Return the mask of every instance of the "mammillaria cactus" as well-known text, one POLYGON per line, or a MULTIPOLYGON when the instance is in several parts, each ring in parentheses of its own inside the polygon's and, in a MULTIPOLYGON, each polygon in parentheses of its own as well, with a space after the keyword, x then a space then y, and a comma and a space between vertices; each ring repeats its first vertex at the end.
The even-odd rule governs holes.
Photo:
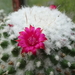
POLYGON ((45 6, 40 7, 36 6, 29 8, 31 7, 26 7, 19 10, 15 12, 10 14, 7 18, 7 21, 4 23, 6 24, 0 24, 0 41, 0 75, 75 75, 75 25, 71 20, 71 19, 67 17, 64 13, 62 13, 56 9, 56 6, 52 5, 54 6, 48 7, 43 7, 45 6))

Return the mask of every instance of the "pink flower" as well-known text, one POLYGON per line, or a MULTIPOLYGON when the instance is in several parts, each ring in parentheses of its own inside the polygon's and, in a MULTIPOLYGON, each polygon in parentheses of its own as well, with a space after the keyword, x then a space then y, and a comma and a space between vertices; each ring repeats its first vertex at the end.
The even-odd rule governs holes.
POLYGON ((19 32, 20 36, 19 34, 18 38, 17 42, 18 40, 18 47, 19 45, 22 49, 21 53, 25 53, 32 52, 32 54, 36 55, 37 50, 41 49, 45 49, 45 46, 43 42, 46 40, 47 40, 47 39, 43 33, 42 32, 41 28, 38 28, 34 29, 36 28, 30 25, 29 29, 27 26, 24 30, 24 31, 19 32))
POLYGON ((9 27, 13 27, 15 25, 9 24, 8 23, 9 27))
POLYGON ((58 7, 54 5, 50 5, 51 10, 52 9, 56 9, 58 7))

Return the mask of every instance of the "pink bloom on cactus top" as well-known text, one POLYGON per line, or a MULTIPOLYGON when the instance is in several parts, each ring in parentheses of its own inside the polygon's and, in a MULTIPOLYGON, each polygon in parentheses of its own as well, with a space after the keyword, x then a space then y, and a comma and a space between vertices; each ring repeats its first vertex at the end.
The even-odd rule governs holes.
POLYGON ((55 5, 50 5, 51 10, 52 9, 56 9, 58 7, 55 5))
POLYGON ((25 53, 32 52, 32 54, 36 55, 36 51, 40 49, 45 49, 45 46, 43 42, 46 40, 47 40, 47 39, 43 33, 42 32, 41 28, 36 28, 30 25, 29 29, 28 27, 25 27, 24 31, 19 32, 20 35, 18 37, 18 41, 17 39, 18 43, 18 47, 19 45, 22 49, 22 52, 20 53, 25 53))

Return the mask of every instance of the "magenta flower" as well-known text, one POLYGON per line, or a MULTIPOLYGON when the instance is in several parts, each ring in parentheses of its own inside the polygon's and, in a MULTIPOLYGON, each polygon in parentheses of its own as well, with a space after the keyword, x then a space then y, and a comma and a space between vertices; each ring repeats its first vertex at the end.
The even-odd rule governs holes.
POLYGON ((8 25, 9 27, 13 27, 15 25, 9 24, 8 25))
POLYGON ((28 29, 27 26, 24 30, 24 31, 19 32, 20 36, 19 34, 18 38, 17 42, 18 40, 18 47, 19 45, 22 49, 21 53, 25 53, 32 52, 32 54, 36 55, 37 50, 41 49, 45 49, 45 46, 43 42, 46 40, 47 40, 47 39, 43 33, 42 32, 41 28, 38 28, 34 29, 36 28, 30 25, 30 27, 28 29))
POLYGON ((56 9, 58 7, 55 5, 50 5, 51 10, 52 9, 56 9))

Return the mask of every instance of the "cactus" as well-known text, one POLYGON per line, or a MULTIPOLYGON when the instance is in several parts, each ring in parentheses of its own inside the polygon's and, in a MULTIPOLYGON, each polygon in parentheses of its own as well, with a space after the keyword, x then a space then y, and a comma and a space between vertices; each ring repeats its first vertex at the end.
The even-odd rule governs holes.
MULTIPOLYGON (((6 23, 3 16, 3 24, 1 21, 0 26, 0 75, 75 75, 75 41, 75 27, 73 22, 70 21, 72 20, 65 15, 60 12, 56 9, 51 9, 48 7, 31 7, 33 8, 25 7, 27 8, 23 8, 18 11, 11 14, 6 18, 6 23), (18 46, 19 42, 19 37, 22 33, 21 31, 23 31, 24 27, 29 28, 30 24, 33 26, 31 27, 36 29, 35 30, 39 27, 42 29, 40 33, 41 34, 45 35, 42 39, 44 40, 46 36, 47 40, 45 40, 44 45, 40 49, 36 51, 36 54, 31 51, 25 52, 27 51, 23 51, 23 54, 22 51, 23 47, 18 46), (44 46, 45 44, 45 48, 43 48, 44 46), (59 27, 57 27, 58 24, 59 27), (59 33, 56 33, 57 31, 59 33), (57 34, 60 33, 59 35, 57 34), (55 26, 53 26, 54 24, 55 26), (52 29, 53 27, 53 31, 52 29), (56 32, 54 32, 55 30, 56 32), (18 43, 17 41, 18 39, 18 43), (60 28, 62 29, 59 29, 60 28), (20 35, 19 33, 20 32, 20 35)), ((30 42, 29 42, 30 44, 32 43, 30 42)), ((26 37, 28 36, 23 36, 26 37)), ((29 35, 28 33, 27 35, 29 35)))

